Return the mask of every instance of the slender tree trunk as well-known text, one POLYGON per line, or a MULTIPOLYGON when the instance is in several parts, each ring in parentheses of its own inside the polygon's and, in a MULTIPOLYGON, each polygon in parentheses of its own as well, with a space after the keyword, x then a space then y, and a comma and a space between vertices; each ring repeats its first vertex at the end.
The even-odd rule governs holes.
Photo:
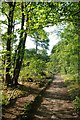
MULTIPOLYGON (((21 31, 22 31, 20 35, 20 40, 17 51, 17 55, 16 58, 17 56, 16 63, 14 70, 13 76, 13 80, 15 87, 18 83, 18 79, 21 68, 24 55, 25 45, 27 34, 27 27, 26 25, 26 30, 24 30, 24 28, 25 16, 23 10, 24 12, 24 5, 23 2, 21 8, 22 6, 22 18, 21 31)), ((28 18, 27 20, 26 18, 26 24, 27 22, 28 18)))
POLYGON ((64 69, 66 75, 67 73, 67 71, 65 66, 64 69))
POLYGON ((6 60, 7 64, 6 71, 6 81, 8 87, 9 85, 9 84, 13 83, 11 81, 11 77, 9 71, 10 73, 11 65, 11 43, 12 37, 11 37, 13 25, 13 20, 14 12, 15 4, 17 3, 12 4, 14 3, 12 2, 7 3, 9 4, 9 9, 8 22, 8 32, 7 30, 8 35, 7 42, 6 46, 8 46, 6 48, 7 52, 7 56, 6 54, 7 58, 7 62, 6 60))
MULTIPOLYGON (((2 55, 2 79, 4 83, 5 81, 5 55, 2 55)), ((4 44, 3 46, 3 50, 6 50, 4 48, 4 44)))
POLYGON ((38 48, 38 40, 36 40, 36 54, 37 56, 38 48))
POLYGON ((18 58, 16 62, 16 66, 14 70, 14 75, 13 80, 15 81, 15 85, 19 84, 18 83, 18 79, 21 68, 23 60, 25 47, 25 43, 27 35, 27 33, 25 33, 25 35, 22 46, 21 56, 19 57, 18 58))

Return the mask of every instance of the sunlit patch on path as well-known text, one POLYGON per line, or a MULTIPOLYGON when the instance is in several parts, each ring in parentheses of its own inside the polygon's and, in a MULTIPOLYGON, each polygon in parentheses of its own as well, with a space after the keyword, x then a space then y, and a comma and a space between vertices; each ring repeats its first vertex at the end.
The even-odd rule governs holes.
POLYGON ((35 115, 34 116, 33 120, 80 120, 79 116, 76 113, 74 109, 74 107, 72 103, 72 101, 68 93, 67 87, 65 86, 64 81, 60 76, 55 76, 55 78, 51 85, 50 86, 45 92, 43 99, 43 100, 35 115))

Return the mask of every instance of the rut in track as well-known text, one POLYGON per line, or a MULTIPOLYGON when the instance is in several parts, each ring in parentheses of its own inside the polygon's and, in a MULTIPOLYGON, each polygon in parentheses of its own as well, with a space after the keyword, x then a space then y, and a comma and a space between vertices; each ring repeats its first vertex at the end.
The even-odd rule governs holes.
POLYGON ((40 106, 37 110, 37 111, 34 116, 33 119, 34 120, 80 120, 80 118, 76 113, 73 106, 72 101, 70 98, 69 94, 68 93, 67 87, 65 86, 64 81, 59 75, 57 75, 54 80, 50 86, 45 92, 43 99, 43 101, 42 101, 40 106))

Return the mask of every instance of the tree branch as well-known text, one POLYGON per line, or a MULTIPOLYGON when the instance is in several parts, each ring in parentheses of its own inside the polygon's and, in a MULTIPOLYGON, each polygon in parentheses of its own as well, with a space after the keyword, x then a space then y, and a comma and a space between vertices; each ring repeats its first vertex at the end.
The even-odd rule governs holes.
POLYGON ((9 18, 10 17, 6 14, 8 13, 5 13, 3 10, 2 12, 7 18, 8 20, 9 18))
POLYGON ((80 14, 80 11, 75 12, 77 13, 71 14, 74 15, 80 14))

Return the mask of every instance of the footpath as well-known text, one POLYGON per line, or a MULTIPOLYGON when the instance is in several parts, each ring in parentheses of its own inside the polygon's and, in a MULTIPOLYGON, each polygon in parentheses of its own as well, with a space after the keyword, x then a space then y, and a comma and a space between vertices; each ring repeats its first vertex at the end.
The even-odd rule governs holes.
POLYGON ((80 116, 77 115, 74 109, 74 107, 71 99, 68 93, 68 90, 64 83, 64 80, 58 75, 56 75, 55 78, 49 87, 50 88, 47 88, 43 97, 42 101, 35 114, 32 120, 80 120, 80 116))

